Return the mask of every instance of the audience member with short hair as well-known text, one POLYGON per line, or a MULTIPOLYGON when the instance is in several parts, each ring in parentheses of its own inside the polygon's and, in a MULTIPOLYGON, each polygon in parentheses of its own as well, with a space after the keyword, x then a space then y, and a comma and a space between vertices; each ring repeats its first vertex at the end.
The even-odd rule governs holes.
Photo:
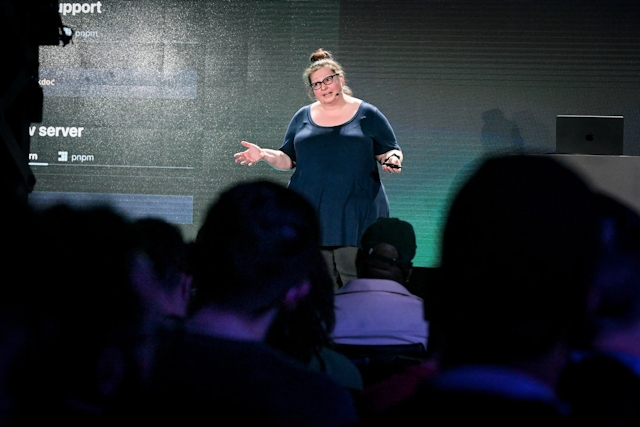
POLYGON ((12 421, 17 415, 22 399, 20 390, 25 379, 19 366, 24 360, 25 354, 34 343, 35 332, 41 330, 38 318, 41 314, 43 301, 38 297, 38 289, 46 283, 55 264, 49 262, 51 258, 43 255, 42 246, 48 240, 44 234, 44 229, 36 213, 12 192, 0 188, 0 199, 2 203, 0 214, 0 268, 2 274, 2 298, 0 298, 0 426, 12 425, 12 421))
POLYGON ((191 275, 189 271, 187 256, 187 246, 178 227, 162 219, 156 218, 142 218, 133 222, 133 229, 137 254, 132 267, 132 279, 135 287, 143 299, 148 314, 160 323, 168 327, 179 327, 186 317, 191 290, 191 275))
POLYGON ((313 371, 324 373, 337 382, 351 390, 361 390, 363 386, 362 376, 355 365, 345 356, 333 349, 334 344, 330 336, 335 324, 334 303, 334 282, 328 272, 327 264, 323 256, 319 256, 311 263, 310 286, 309 293, 303 298, 291 309, 284 307, 279 312, 269 329, 265 342, 269 345, 280 350, 304 364, 313 371))
POLYGON ((598 262, 591 288, 591 301, 593 333, 591 344, 575 353, 561 377, 559 394, 572 405, 572 418, 575 425, 590 425, 623 427, 640 425, 640 216, 627 206, 603 194, 600 199, 605 211, 605 253, 598 262))
POLYGON ((435 298, 430 326, 429 344, 439 359, 441 372, 406 404, 392 414, 394 419, 428 414, 430 425, 485 423, 493 425, 564 425, 567 421, 567 408, 554 391, 561 370, 567 359, 574 332, 582 328, 587 306, 587 291, 598 249, 600 224, 592 191, 577 175, 551 158, 540 156, 507 156, 485 160, 456 195, 448 213, 442 241, 441 264, 443 279, 441 286, 430 293, 435 298))
POLYGON ((130 280, 131 263, 135 255, 132 230, 129 222, 106 207, 79 209, 63 206, 56 206, 42 213, 42 222, 47 238, 42 247, 54 268, 47 271, 46 281, 31 288, 33 301, 40 309, 35 315, 40 325, 37 340, 31 340, 32 345, 18 368, 21 407, 18 421, 20 425, 48 422, 69 425, 101 425, 120 419, 131 400, 144 386, 150 367, 151 353, 153 348, 152 333, 145 321, 142 303, 130 280))
POLYGON ((332 336, 336 344, 375 345, 395 345, 421 343, 426 349, 428 332, 428 325, 424 318, 424 311, 422 299, 410 293, 405 287, 411 273, 413 258, 416 252, 416 238, 411 224, 396 218, 379 218, 365 230, 356 259, 358 278, 350 281, 337 291, 335 296, 336 324, 332 336))
POLYGON ((356 414, 349 393, 324 375, 311 372, 300 364, 264 343, 269 328, 281 310, 295 308, 310 291, 314 262, 319 256, 319 226, 313 207, 300 195, 275 183, 260 181, 237 185, 223 192, 211 206, 195 241, 193 271, 195 293, 191 308, 192 314, 186 324, 186 334, 176 336, 169 347, 160 351, 154 384, 147 400, 148 415, 164 422, 179 421, 183 423, 202 422, 203 418, 219 425, 339 426, 356 422, 356 414))

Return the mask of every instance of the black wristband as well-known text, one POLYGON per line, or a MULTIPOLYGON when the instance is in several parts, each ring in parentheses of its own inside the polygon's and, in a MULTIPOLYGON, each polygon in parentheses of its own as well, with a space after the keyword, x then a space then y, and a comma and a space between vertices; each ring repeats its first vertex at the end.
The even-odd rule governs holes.
POLYGON ((399 159, 401 159, 399 155, 395 153, 394 153, 389 156, 382 162, 380 163, 382 164, 386 163, 391 157, 395 157, 399 159))

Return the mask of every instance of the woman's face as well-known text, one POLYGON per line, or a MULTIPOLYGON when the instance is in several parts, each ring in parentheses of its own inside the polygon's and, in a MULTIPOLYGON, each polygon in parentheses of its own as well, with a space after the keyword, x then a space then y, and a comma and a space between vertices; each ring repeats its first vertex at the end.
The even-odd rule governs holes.
POLYGON ((310 75, 310 80, 313 90, 313 92, 317 100, 322 103, 328 103, 334 101, 337 97, 341 96, 342 91, 342 87, 344 83, 343 76, 337 74, 330 68, 324 67, 317 70, 310 75), (330 80, 329 84, 324 83, 328 80, 330 80))

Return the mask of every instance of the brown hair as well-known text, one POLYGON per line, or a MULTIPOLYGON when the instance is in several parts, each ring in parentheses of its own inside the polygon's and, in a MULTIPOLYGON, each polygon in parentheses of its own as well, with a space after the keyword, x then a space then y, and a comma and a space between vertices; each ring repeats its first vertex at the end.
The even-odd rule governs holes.
MULTIPOLYGON (((330 68, 333 72, 345 77, 345 73, 339 63, 333 59, 332 53, 321 48, 320 48, 310 55, 310 59, 311 65, 303 72, 303 79, 309 91, 310 99, 315 99, 313 92, 309 85, 311 84, 310 78, 311 74, 324 67, 330 68)), ((348 95, 353 95, 352 90, 347 85, 343 85, 343 92, 348 95)))

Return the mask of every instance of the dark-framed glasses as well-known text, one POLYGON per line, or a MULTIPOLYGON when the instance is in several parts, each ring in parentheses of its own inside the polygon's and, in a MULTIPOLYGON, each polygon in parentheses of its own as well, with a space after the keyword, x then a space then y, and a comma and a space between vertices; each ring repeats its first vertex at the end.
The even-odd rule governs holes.
POLYGON ((334 79, 334 77, 340 75, 339 73, 335 73, 335 74, 327 76, 323 80, 315 82, 310 84, 310 87, 314 90, 318 90, 320 89, 322 84, 326 86, 332 83, 334 79))

